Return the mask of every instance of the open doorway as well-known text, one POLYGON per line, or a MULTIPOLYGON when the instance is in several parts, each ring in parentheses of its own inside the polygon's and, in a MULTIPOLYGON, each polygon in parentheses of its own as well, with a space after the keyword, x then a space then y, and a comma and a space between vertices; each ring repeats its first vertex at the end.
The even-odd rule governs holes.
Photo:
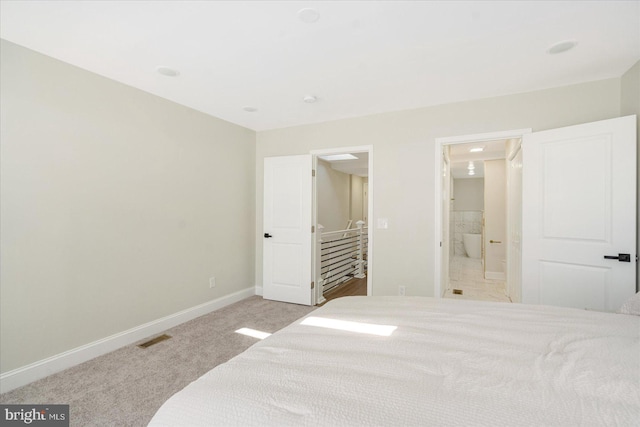
MULTIPOLYGON (((509 140, 500 140, 471 142, 447 146, 450 168, 448 230, 448 246, 449 250, 448 285, 444 293, 445 298, 511 302, 506 286, 507 206, 507 167, 506 152, 509 140)), ((447 219, 443 217, 443 226, 447 219)))
POLYGON ((316 288, 316 303, 322 304, 329 300, 345 296, 370 295, 371 260, 370 247, 370 235, 368 225, 370 198, 369 194, 371 149, 356 148, 314 153, 315 187, 315 212, 316 234, 314 273, 316 288))
POLYGON ((513 153, 519 150, 522 136, 531 130, 516 130, 504 132, 436 139, 436 153, 439 165, 436 183, 438 207, 436 228, 439 238, 437 245, 436 294, 441 297, 509 302, 521 301, 517 276, 514 272, 521 265, 520 252, 515 249, 520 243, 518 231, 521 226, 521 186, 517 186, 516 174, 522 170, 513 168, 518 159, 514 159, 513 153))

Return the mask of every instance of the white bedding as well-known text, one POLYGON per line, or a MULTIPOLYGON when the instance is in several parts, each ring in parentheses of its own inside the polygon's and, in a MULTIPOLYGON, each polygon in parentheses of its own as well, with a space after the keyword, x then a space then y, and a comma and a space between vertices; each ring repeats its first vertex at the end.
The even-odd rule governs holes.
POLYGON ((206 374, 169 399, 157 412, 150 424, 154 426, 211 425, 230 426, 301 425, 354 426, 500 425, 516 426, 640 425, 640 317, 554 307, 410 297, 348 297, 332 301, 308 316, 394 326, 398 327, 389 337, 304 325, 299 320, 206 374))

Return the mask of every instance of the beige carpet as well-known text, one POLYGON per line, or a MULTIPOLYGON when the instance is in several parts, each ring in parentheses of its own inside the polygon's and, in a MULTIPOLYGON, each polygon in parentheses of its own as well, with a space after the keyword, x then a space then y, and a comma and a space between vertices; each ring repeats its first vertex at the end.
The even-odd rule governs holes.
POLYGON ((131 345, 4 394, 0 395, 0 404, 70 404, 71 426, 145 426, 164 401, 206 372, 240 353, 255 343, 257 339, 234 333, 238 329, 245 327, 272 333, 312 311, 312 307, 268 301, 258 296, 254 296, 166 331, 172 338, 144 349, 131 345))

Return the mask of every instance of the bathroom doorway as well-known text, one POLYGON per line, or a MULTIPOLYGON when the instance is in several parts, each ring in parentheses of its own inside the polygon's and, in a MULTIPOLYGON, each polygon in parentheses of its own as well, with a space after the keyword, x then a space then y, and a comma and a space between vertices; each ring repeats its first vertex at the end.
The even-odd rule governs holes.
POLYGON ((442 174, 437 178, 442 180, 442 207, 438 225, 442 232, 440 296, 448 298, 509 302, 519 300, 518 287, 507 282, 514 276, 509 274, 509 265, 516 268, 522 260, 514 260, 513 244, 520 244, 510 239, 509 215, 521 202, 521 195, 518 189, 508 183, 513 179, 512 173, 513 153, 519 151, 521 136, 528 130, 522 130, 457 138, 443 139, 439 141, 437 153, 444 155, 442 174), (509 203, 510 197, 514 203, 509 203))
MULTIPOLYGON (((635 115, 535 132, 525 129, 435 139, 435 223, 434 292, 440 298, 450 287, 449 274, 443 274, 443 262, 448 236, 445 232, 449 216, 443 212, 449 208, 450 196, 442 191, 446 173, 441 157, 454 145, 503 139, 507 141, 507 204, 506 227, 508 231, 506 243, 506 292, 513 302, 553 305, 595 310, 614 311, 636 288, 635 270, 620 262, 636 247, 634 207, 637 201, 634 187, 628 182, 635 183, 635 115), (614 204, 611 189, 626 191, 619 204, 614 204), (606 237, 589 237, 594 230, 606 230, 606 237), (619 231, 613 239, 613 228, 608 228, 613 223, 619 231), (577 167, 568 172, 567 164, 577 167), (624 257, 615 257, 615 253, 623 253, 624 257), (612 282, 610 277, 620 277, 612 282), (597 151, 606 146, 606 151, 597 151), (614 157, 617 163, 612 167, 614 157)), ((485 251, 491 242, 487 225, 488 207, 485 202, 485 251)), ((486 269, 489 270, 489 253, 485 253, 486 269)))
POLYGON ((446 283, 442 297, 448 298, 511 302, 507 280, 507 180, 509 163, 507 154, 513 147, 515 139, 497 139, 470 142, 446 146, 446 151, 449 164, 448 188, 448 209, 443 210, 443 230, 448 230, 448 235, 442 238, 448 243, 442 246, 447 249, 448 266, 442 271, 449 276, 442 282, 446 283))

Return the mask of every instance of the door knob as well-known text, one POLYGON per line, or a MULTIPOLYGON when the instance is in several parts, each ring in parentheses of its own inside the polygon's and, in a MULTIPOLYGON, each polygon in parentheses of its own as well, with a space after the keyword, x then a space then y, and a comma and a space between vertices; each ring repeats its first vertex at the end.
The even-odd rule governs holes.
POLYGON ((270 238, 274 237, 272 235, 268 233, 264 233, 264 238, 270 238))
POLYGON ((620 261, 618 262, 631 262, 630 254, 618 254, 618 256, 606 255, 603 257, 606 259, 616 259, 620 261))

